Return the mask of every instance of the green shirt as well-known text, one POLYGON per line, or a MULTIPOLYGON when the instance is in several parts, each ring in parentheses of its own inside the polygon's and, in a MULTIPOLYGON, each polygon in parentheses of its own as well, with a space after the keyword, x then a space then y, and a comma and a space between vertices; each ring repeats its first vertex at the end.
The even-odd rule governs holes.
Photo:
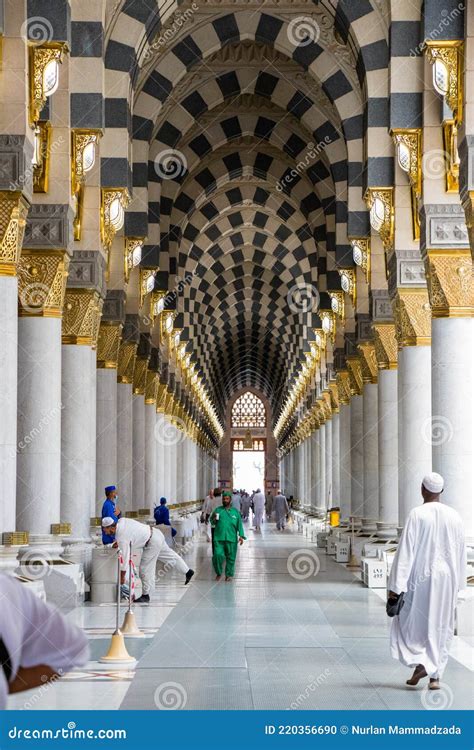
POLYGON ((245 538, 244 530, 240 513, 237 509, 233 507, 227 508, 220 506, 213 511, 210 518, 210 523, 214 531, 214 541, 224 541, 237 542, 237 533, 240 537, 245 538), (214 517, 219 513, 219 521, 214 517))

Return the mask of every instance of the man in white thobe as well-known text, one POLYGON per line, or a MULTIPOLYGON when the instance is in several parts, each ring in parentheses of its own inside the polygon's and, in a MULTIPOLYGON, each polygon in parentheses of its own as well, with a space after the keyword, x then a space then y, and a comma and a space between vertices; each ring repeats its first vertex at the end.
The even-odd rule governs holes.
POLYGON ((241 513, 243 521, 247 521, 249 517, 250 503, 250 498, 247 492, 243 492, 241 496, 241 513))
POLYGON ((75 667, 84 666, 89 658, 88 640, 83 631, 74 625, 52 606, 43 602, 25 585, 12 576, 0 574, 0 710, 5 710, 8 694, 27 690, 41 686, 75 667))
POLYGON ((150 603, 150 592, 155 586, 155 575, 156 565, 158 558, 169 569, 174 567, 185 576, 185 586, 189 583, 194 573, 183 559, 172 549, 167 545, 164 535, 158 528, 149 526, 133 519, 121 518, 117 521, 110 517, 102 519, 102 526, 106 534, 114 535, 122 557, 121 574, 121 581, 123 585, 129 567, 130 551, 130 542, 133 553, 143 549, 139 569, 139 575, 142 582, 142 596, 135 601, 139 603, 150 603))
POLYGON ((260 532, 265 506, 265 495, 258 488, 253 497, 253 502, 255 521, 254 519, 255 529, 260 532))
POLYGON ((421 488, 424 503, 410 512, 402 533, 389 578, 389 600, 404 592, 404 603, 398 616, 393 617, 391 632, 391 654, 407 666, 416 668, 412 676, 407 682, 408 685, 417 685, 421 678, 429 676, 429 689, 439 689, 439 681, 447 664, 450 644, 454 633, 454 616, 458 592, 466 586, 466 553, 462 520, 457 511, 439 502, 445 481, 438 473, 431 473, 424 478, 421 488))
POLYGON ((276 522, 276 526, 278 530, 284 530, 286 518, 289 512, 289 508, 286 497, 279 491, 278 491, 273 500, 273 508, 276 522))
POLYGON ((205 499, 202 508, 202 520, 205 525, 206 537, 208 542, 211 542, 211 529, 209 521, 211 514, 213 510, 214 490, 211 488, 208 495, 205 499))
POLYGON ((232 505, 240 514, 241 512, 241 495, 239 491, 234 490, 232 494, 232 505))

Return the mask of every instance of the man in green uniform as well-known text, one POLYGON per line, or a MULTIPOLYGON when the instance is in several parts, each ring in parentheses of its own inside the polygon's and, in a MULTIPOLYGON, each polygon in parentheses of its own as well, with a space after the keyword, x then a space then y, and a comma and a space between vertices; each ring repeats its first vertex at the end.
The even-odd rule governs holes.
POLYGON ((246 538, 244 532, 241 516, 238 510, 232 506, 232 493, 224 492, 222 496, 222 505, 214 510, 211 515, 210 520, 211 527, 214 529, 213 539, 214 545, 212 562, 216 575, 216 581, 221 578, 224 559, 226 563, 226 581, 231 580, 234 574, 236 556, 238 543, 242 544, 246 538))

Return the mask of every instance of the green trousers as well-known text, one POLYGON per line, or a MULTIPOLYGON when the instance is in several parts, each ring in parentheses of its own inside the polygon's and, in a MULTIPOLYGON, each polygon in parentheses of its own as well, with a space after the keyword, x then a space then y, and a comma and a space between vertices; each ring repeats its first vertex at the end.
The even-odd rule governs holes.
POLYGON ((222 575, 224 559, 226 562, 225 575, 232 578, 234 574, 238 543, 229 541, 218 541, 214 540, 214 551, 212 560, 214 569, 217 575, 222 575))

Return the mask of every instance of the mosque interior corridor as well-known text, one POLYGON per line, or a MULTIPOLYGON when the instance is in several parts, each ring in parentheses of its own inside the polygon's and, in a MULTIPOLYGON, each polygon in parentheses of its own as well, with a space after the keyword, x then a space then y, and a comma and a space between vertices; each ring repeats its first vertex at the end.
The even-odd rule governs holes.
MULTIPOLYGON (((445 678, 449 707, 468 707, 473 666, 474 543, 474 0, 42 0, 0 0, 0 584, 15 576, 24 588, 61 611, 89 635, 92 661, 34 696, 12 695, 9 706, 99 708, 160 708, 173 699, 187 708, 420 707, 420 691, 405 689, 406 669, 390 658, 385 600, 428 590, 435 562, 451 575, 439 612, 433 603, 424 624, 434 639, 457 628, 445 678), (232 493, 236 483, 263 501, 282 492, 291 505, 291 524, 280 534, 272 516, 238 548, 236 580, 217 583, 200 518, 216 511, 210 488, 232 493), (114 602, 130 547, 149 561, 136 585, 145 602, 162 528, 170 545, 159 548, 172 559, 171 527, 176 529, 182 575, 158 575, 149 606, 137 606, 136 617, 145 637, 126 640, 137 665, 99 663, 115 627, 114 602), (419 562, 422 582, 415 592, 389 590, 390 568, 423 511, 423 502, 437 501, 429 527, 446 531, 419 562), (319 569, 307 577, 290 564, 303 550, 319 569)), ((240 515, 218 517, 218 548, 231 558, 237 548, 240 515)))

